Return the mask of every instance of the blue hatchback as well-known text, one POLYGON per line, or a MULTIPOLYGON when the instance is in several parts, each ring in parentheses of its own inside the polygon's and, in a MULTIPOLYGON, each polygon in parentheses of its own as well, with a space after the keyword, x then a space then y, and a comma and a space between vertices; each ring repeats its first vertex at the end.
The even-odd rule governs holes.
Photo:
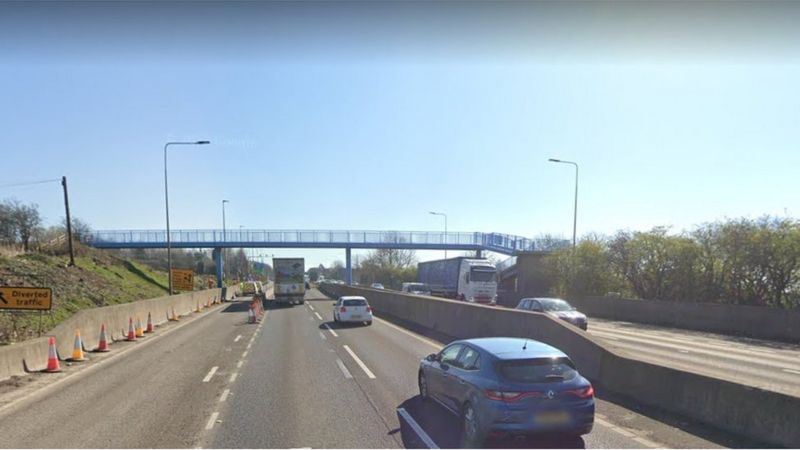
POLYGON ((455 341, 438 353, 429 355, 421 361, 418 377, 420 395, 423 400, 432 399, 462 419, 462 443, 466 446, 478 448, 486 438, 547 433, 560 433, 577 436, 589 433, 593 428, 595 403, 592 385, 580 375, 567 355, 552 346, 533 340, 521 338, 479 338, 455 341))

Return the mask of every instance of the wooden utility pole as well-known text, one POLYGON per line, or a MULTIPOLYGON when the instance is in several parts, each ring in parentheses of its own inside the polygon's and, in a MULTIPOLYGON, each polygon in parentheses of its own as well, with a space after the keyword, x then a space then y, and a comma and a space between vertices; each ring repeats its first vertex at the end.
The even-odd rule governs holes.
POLYGON ((72 231, 70 214, 68 194, 67 184, 67 180, 66 176, 62 176, 61 184, 63 188, 65 208, 66 212, 66 221, 67 239, 69 254, 70 259, 69 266, 75 266, 73 245, 72 236, 72 231))

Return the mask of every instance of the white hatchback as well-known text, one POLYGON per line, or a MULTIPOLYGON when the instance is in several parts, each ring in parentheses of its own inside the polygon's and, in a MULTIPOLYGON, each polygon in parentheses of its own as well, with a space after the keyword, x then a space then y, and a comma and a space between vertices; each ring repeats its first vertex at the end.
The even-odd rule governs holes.
POLYGON ((342 296, 334 304, 334 312, 333 310, 334 321, 338 323, 349 322, 358 322, 364 323, 371 326, 373 318, 372 309, 365 298, 361 296, 342 296))

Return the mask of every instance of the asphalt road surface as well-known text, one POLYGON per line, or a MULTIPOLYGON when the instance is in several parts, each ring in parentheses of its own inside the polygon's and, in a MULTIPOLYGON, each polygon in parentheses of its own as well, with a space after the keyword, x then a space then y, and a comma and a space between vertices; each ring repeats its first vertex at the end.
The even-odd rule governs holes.
MULTIPOLYGON (((311 289, 307 304, 284 308, 269 308, 260 324, 247 324, 247 301, 229 303, 137 343, 118 344, 132 349, 93 368, 90 364, 58 382, 11 403, 0 402, 0 446, 22 448, 105 447, 216 447, 223 448, 298 447, 369 448, 417 447, 432 443, 440 447, 458 446, 458 421, 432 402, 423 404, 418 399, 416 376, 419 359, 439 349, 443 344, 377 318, 371 326, 338 326, 332 322, 332 301, 311 289), (410 417, 423 433, 418 433, 405 417, 410 417), (400 418, 398 407, 407 414, 400 418)), ((740 443, 699 426, 672 421, 598 399, 595 431, 577 440, 530 440, 522 442, 490 442, 489 446, 627 448, 675 447, 717 447, 740 443)))
POLYGON ((800 345, 721 335, 716 334, 597 319, 590 319, 589 333, 606 341, 609 346, 622 350, 644 360, 702 374, 796 395, 800 395, 800 345))

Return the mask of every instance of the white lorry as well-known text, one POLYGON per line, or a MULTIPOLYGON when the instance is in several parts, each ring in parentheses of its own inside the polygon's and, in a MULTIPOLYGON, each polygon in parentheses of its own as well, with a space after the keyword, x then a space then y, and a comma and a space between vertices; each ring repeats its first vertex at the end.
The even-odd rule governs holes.
POLYGON ((418 281, 428 285, 433 295, 473 302, 496 305, 497 295, 497 271, 494 265, 485 259, 462 257, 424 262, 418 263, 418 281))
POLYGON ((274 301, 286 304, 300 304, 304 303, 305 288, 304 276, 305 272, 303 258, 273 258, 274 284, 274 301))

